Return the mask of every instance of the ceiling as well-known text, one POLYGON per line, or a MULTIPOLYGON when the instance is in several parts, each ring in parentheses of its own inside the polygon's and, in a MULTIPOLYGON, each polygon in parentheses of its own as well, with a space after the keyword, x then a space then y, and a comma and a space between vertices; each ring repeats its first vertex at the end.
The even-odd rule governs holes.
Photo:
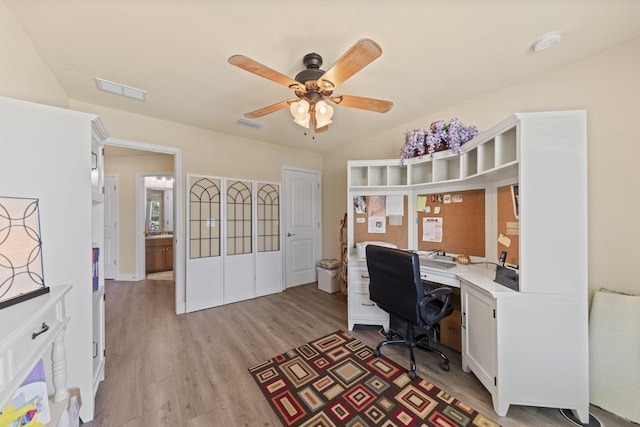
POLYGON ((67 94, 69 99, 291 147, 323 152, 394 127, 403 126, 440 109, 555 68, 614 45, 640 37, 640 1, 636 0, 329 0, 319 1, 181 0, 58 0, 0 0, 5 2, 67 94), (395 106, 384 114, 337 106, 329 131, 314 135, 294 123, 287 109, 259 118, 265 126, 259 130, 237 125, 235 121, 245 113, 291 98, 294 93, 285 87, 228 64, 227 57, 240 53, 292 78, 303 69, 302 56, 313 51, 323 56, 325 71, 360 38, 371 38, 381 46, 383 55, 336 88, 335 94, 346 94, 390 100, 395 106), (96 90, 95 77, 148 91, 146 103, 96 90), (553 30, 563 30, 562 43, 548 50, 534 54, 532 44, 539 36, 553 30))

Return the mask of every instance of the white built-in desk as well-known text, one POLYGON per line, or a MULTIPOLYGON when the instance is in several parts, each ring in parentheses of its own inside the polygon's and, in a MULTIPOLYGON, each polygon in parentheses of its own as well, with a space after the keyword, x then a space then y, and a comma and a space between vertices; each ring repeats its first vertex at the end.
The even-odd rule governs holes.
POLYGON ((69 395, 66 382, 67 378, 66 355, 64 344, 64 332, 69 319, 65 313, 64 297, 71 289, 72 285, 49 287, 51 292, 0 310, 0 410, 6 406, 22 383, 37 363, 45 354, 47 350, 51 349, 52 370, 52 381, 54 389, 53 402, 60 402, 66 399, 69 395))
MULTIPOLYGON (((450 269, 422 269, 423 279, 460 288, 462 314, 462 369, 475 374, 492 395, 495 411, 503 417, 511 404, 570 409, 575 410, 581 423, 589 422, 588 272, 587 139, 587 115, 585 110, 548 112, 516 113, 461 146, 460 154, 444 151, 399 163, 399 159, 351 160, 347 166, 348 247, 354 252, 357 244, 370 239, 383 241, 414 250, 425 249, 420 231, 418 196, 426 194, 453 194, 468 190, 483 190, 485 195, 484 236, 484 251, 461 251, 496 263, 499 253, 497 240, 499 233, 498 192, 501 187, 517 184, 519 292, 493 282, 493 272, 473 266, 457 266, 450 269), (385 196, 401 196, 407 201, 401 236, 389 227, 385 233, 355 233, 356 226, 364 226, 354 212, 354 197, 385 196)), ((349 330, 358 323, 388 326, 388 316, 368 299, 368 278, 365 261, 356 259, 350 252, 348 283, 349 330)))

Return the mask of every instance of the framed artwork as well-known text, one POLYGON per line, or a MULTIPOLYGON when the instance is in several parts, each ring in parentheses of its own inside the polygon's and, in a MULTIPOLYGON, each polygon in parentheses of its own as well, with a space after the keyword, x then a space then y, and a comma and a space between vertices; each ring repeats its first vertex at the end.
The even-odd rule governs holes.
POLYGON ((49 288, 45 286, 43 271, 38 199, 26 198, 0 197, 0 309, 26 300, 49 292, 49 288))

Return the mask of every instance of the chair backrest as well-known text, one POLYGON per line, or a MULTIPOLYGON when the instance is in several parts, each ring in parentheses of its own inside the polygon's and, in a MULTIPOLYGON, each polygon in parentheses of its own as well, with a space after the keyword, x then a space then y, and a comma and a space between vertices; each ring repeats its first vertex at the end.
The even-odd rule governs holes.
POLYGON ((370 299, 387 312, 407 322, 422 326, 424 325, 420 315, 419 302, 425 295, 420 276, 419 258, 417 254, 407 251, 379 246, 370 244, 366 246, 366 257, 369 276, 369 283, 370 299))

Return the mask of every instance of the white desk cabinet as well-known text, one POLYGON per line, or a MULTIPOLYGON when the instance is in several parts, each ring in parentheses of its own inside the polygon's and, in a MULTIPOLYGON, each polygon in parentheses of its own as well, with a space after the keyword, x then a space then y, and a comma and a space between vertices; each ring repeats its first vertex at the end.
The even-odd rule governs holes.
POLYGON ((69 319, 65 313, 65 295, 71 290, 71 285, 51 287, 49 293, 0 310, 0 411, 10 401, 14 393, 41 358, 51 349, 52 371, 52 381, 54 389, 53 402, 59 402, 67 398, 68 394, 66 383, 67 376, 66 361, 66 352, 64 346, 64 332, 69 319))
POLYGON ((367 266, 365 261, 358 261, 350 259, 348 270, 348 330, 352 332, 354 324, 375 325, 381 325, 387 331, 389 327, 389 315, 370 300, 369 293, 369 278, 367 266))
POLYGON ((578 351, 586 347, 584 337, 588 326, 584 322, 587 309, 586 299, 577 299, 571 295, 528 294, 511 290, 482 277, 471 278, 471 282, 463 279, 461 289, 462 315, 462 367, 465 372, 473 372, 491 394, 495 412, 501 416, 506 416, 510 404, 574 409, 580 417, 588 418, 588 378, 585 374, 589 368, 586 356, 578 351), (574 314, 570 318, 567 313, 574 314))

